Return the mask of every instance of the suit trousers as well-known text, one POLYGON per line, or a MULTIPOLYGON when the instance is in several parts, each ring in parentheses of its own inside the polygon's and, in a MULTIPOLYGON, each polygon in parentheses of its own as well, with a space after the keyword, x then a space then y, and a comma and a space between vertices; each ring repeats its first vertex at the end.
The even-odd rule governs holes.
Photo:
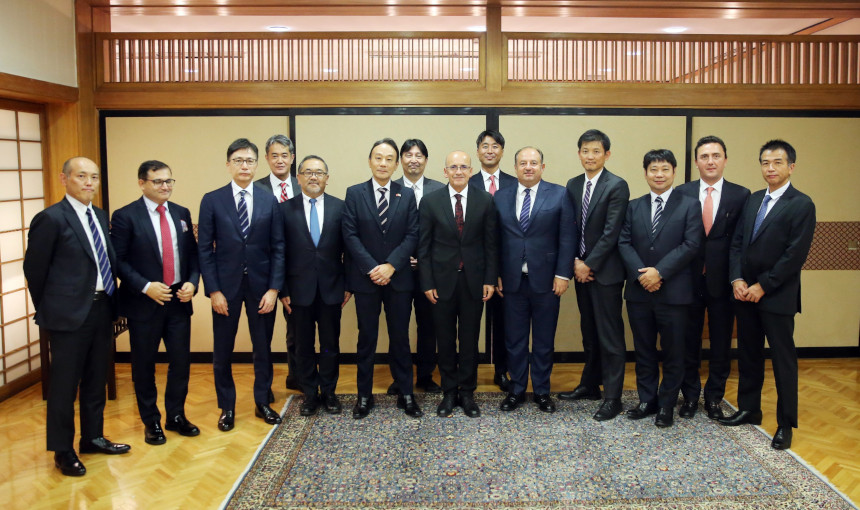
POLYGON ((75 430, 74 417, 74 403, 79 391, 81 440, 90 440, 103 436, 103 413, 106 401, 106 378, 112 344, 112 327, 110 303, 107 297, 93 302, 86 319, 79 329, 72 331, 60 331, 50 330, 51 375, 47 406, 47 422, 46 426, 47 450, 59 452, 73 450, 75 430))
POLYGON ((633 335, 636 359, 635 368, 639 398, 641 403, 655 403, 661 408, 668 408, 676 405, 683 377, 684 335, 689 305, 666 304, 649 302, 636 302, 627 300, 627 307, 629 320, 633 335), (659 333, 662 353, 662 381, 659 380, 660 373, 659 364, 661 356, 657 349, 657 337, 659 333))
POLYGON ((282 311, 286 322, 286 347, 287 355, 288 373, 287 378, 290 379, 297 376, 299 370, 296 365, 296 347, 295 332, 296 326, 294 320, 293 315, 287 313, 285 307, 282 311))
POLYGON ((580 385, 590 388, 597 388, 602 382, 606 399, 620 399, 623 385, 626 357, 626 348, 624 326, 622 316, 622 301, 623 281, 617 284, 603 285, 595 281, 586 283, 575 282, 575 289, 580 317, 580 324, 583 340, 583 347, 586 361, 580 381, 580 385))
MULTIPOLYGON (((155 363, 160 343, 163 339, 168 360, 167 379, 164 398, 164 406, 168 419, 178 415, 184 415, 184 407, 188 390, 190 367, 190 318, 184 304, 175 296, 163 306, 158 306, 152 317, 146 320, 138 320, 128 319, 132 375, 139 413, 144 426, 161 421, 161 415, 157 406, 157 391, 155 377, 156 368, 155 363)), ((175 293, 179 286, 171 289, 175 293)))
POLYGON ((736 302, 735 309, 738 321, 738 406, 740 410, 749 410, 753 411, 761 409, 761 391, 763 386, 765 365, 764 343, 766 338, 770 348, 777 393, 777 425, 796 428, 798 421, 798 364, 793 336, 794 328, 794 315, 785 315, 762 311, 756 303, 736 302))
POLYGON ((402 394, 413 394, 413 376, 410 347, 408 333, 411 308, 411 292, 396 292, 389 285, 378 287, 372 292, 358 292, 354 294, 358 326, 357 359, 357 391, 359 396, 371 396, 373 388, 374 358, 377 346, 380 314, 384 304, 386 323, 389 336, 389 365, 393 378, 402 394))
POLYGON ((701 359, 702 337, 705 313, 707 309, 710 349, 709 373, 704 390, 704 397, 706 402, 720 402, 724 397, 726 382, 730 374, 731 368, 730 352, 734 317, 734 310, 731 296, 719 297, 712 297, 705 286, 704 275, 700 275, 701 285, 695 294, 693 303, 690 307, 685 338, 685 372, 681 392, 687 401, 698 401, 701 390, 700 369, 701 359))
POLYGON ((267 314, 258 314, 258 308, 261 296, 255 296, 250 289, 247 274, 242 279, 240 291, 233 300, 228 301, 228 315, 224 316, 213 311, 213 331, 214 335, 213 356, 213 367, 218 407, 227 410, 235 410, 236 391, 232 373, 232 356, 243 303, 246 312, 253 353, 253 363, 255 376, 253 390, 255 404, 268 404, 273 376, 273 369, 270 352, 275 319, 275 310, 267 314))
POLYGON ((495 293, 486 304, 486 311, 487 315, 486 320, 488 344, 488 351, 491 355, 491 361, 494 365, 495 374, 506 374, 508 371, 505 318, 505 311, 504 298, 495 293))
POLYGON ((304 395, 314 395, 319 391, 324 394, 335 392, 339 374, 339 344, 341 324, 341 304, 329 305, 324 303, 318 288, 316 297, 309 306, 292 306, 292 318, 295 329, 295 363, 297 371, 295 373, 304 395), (319 354, 315 351, 317 328, 319 332, 319 354))
POLYGON ((459 392, 471 394, 477 387, 478 345, 481 317, 484 301, 473 298, 469 291, 465 273, 461 271, 457 277, 457 283, 451 299, 440 300, 432 307, 438 347, 438 362, 443 392, 447 394, 459 392))
MULTIPOLYGON (((416 366, 417 380, 421 381, 431 378, 437 363, 437 352, 436 337, 433 316, 433 306, 421 290, 414 290, 412 297, 412 301, 414 309, 417 329, 416 353, 413 360, 416 366)), ((420 288, 416 284, 416 289, 420 288)))
POLYGON ((507 345, 508 367, 512 383, 511 392, 519 394, 526 391, 530 372, 534 394, 548 394, 550 390, 550 379, 553 363, 554 344, 561 298, 551 292, 537 293, 533 291, 527 277, 524 273, 517 292, 506 292, 504 299, 508 328, 505 335, 507 345), (531 332, 531 352, 529 352, 529 340, 531 332))

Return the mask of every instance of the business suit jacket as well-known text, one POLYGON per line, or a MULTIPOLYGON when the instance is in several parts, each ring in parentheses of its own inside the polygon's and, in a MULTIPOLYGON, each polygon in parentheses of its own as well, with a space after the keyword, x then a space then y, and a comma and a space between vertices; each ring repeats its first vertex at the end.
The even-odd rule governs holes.
POLYGON ((808 196, 790 185, 764 219, 755 237, 751 236, 756 217, 767 190, 756 191, 748 200, 737 226, 731 248, 729 276, 730 280, 742 279, 750 286, 759 283, 765 293, 757 305, 760 310, 776 314, 793 315, 801 311, 800 292, 800 273, 811 246, 816 222, 815 206, 808 196))
MULTIPOLYGON (((516 177, 498 169, 497 174, 499 183, 497 186, 498 189, 502 189, 506 187, 517 187, 518 181, 516 177)), ((483 180, 483 174, 478 170, 469 180, 469 185, 477 188, 483 191, 487 192, 483 180)))
MULTIPOLYGON (((593 272, 595 281, 603 285, 622 283, 625 279, 624 266, 617 248, 617 243, 624 221, 629 199, 629 188, 627 182, 604 168, 591 193, 584 230, 585 244, 585 253, 583 261, 593 272)), ((585 183, 585 173, 568 180, 567 190, 573 204, 577 228, 582 230, 582 200, 585 183)))
MULTIPOLYGON (((255 181, 254 180, 254 184, 259 186, 265 189, 268 193, 274 197, 274 192, 269 175, 267 175, 255 181)), ((290 178, 291 188, 293 192, 293 197, 297 196, 301 194, 301 188, 296 178, 291 175, 290 178)))
MULTIPOLYGON (((121 282, 119 289, 119 314, 132 319, 143 321, 148 320, 161 306, 142 292, 144 288, 149 282, 160 282, 163 277, 162 255, 150 216, 143 197, 114 212, 111 227, 111 238, 114 245, 119 263, 117 272, 121 282)), ((189 282, 198 287, 200 274, 196 240, 194 236, 192 220, 189 210, 172 202, 167 202, 167 209, 176 231, 179 259, 179 283, 189 282)), ((179 304, 189 316, 194 312, 191 301, 179 304)))
POLYGON ((270 289, 281 290, 284 281, 285 249, 283 234, 283 218, 278 208, 278 203, 272 195, 260 189, 253 193, 253 206, 250 228, 247 239, 243 239, 236 204, 233 197, 231 184, 205 194, 201 202, 198 228, 199 264, 203 279, 206 296, 210 296, 212 292, 221 291, 229 302, 239 294, 243 275, 243 268, 247 268, 250 290, 259 299, 270 289))
POLYGON ((413 191, 391 180, 389 194, 388 227, 384 232, 379 222, 375 188, 372 179, 348 188, 344 202, 345 207, 342 222, 342 231, 346 248, 350 255, 350 261, 346 268, 347 289, 353 292, 374 292, 379 288, 368 278, 368 273, 379 264, 389 263, 396 269, 389 284, 395 292, 410 292, 413 288, 413 280, 410 271, 410 256, 414 253, 418 238, 418 212, 413 191))
MULTIPOLYGON (((696 257, 693 262, 693 275, 700 275, 706 267, 705 280, 706 289, 700 289, 702 281, 699 277, 694 279, 696 289, 701 292, 706 290, 710 296, 717 298, 728 298, 732 293, 732 287, 729 280, 729 252, 736 226, 740 217, 745 203, 750 195, 750 191, 744 187, 724 180, 719 204, 715 220, 709 233, 704 236, 704 240, 696 257)), ((699 201, 700 185, 700 180, 695 180, 681 185, 675 190, 699 201)))
POLYGON ((662 304, 690 304, 693 299, 693 274, 690 263, 699 251, 704 233, 699 202, 686 195, 673 191, 665 204, 656 231, 652 236, 651 198, 650 193, 630 202, 619 240, 619 251, 627 272, 627 283, 624 296, 628 301, 647 302, 651 301, 662 304), (638 270, 647 267, 655 267, 663 280, 662 287, 654 293, 646 291, 638 281, 640 274, 638 270))
MULTIPOLYGON (((66 197, 59 202, 38 213, 31 222, 23 268, 33 303, 36 309, 35 320, 38 325, 52 331, 76 331, 83 324, 91 309, 97 280, 98 266, 82 223, 66 197)), ((92 208, 104 234, 103 239, 114 277, 117 271, 117 261, 113 246, 110 240, 107 213, 94 206, 92 208)), ((116 292, 110 300, 112 316, 116 320, 116 292)))
POLYGON ((324 212, 318 247, 313 244, 305 214, 302 194, 300 193, 293 198, 278 205, 284 217, 284 238, 289 239, 290 247, 286 256, 286 280, 280 295, 290 297, 292 306, 309 306, 314 302, 318 288, 324 304, 335 305, 342 303, 344 298, 345 284, 343 256, 345 250, 342 235, 342 219, 344 208, 344 201, 324 193, 324 212))
POLYGON ((500 270, 504 292, 518 292, 521 280, 523 262, 527 262, 529 275, 528 281, 533 292, 538 293, 551 292, 555 275, 570 279, 573 275, 573 266, 578 239, 572 204, 563 186, 541 180, 532 203, 529 224, 526 231, 522 231, 516 206, 518 186, 510 186, 499 190, 494 197, 500 230, 500 270))

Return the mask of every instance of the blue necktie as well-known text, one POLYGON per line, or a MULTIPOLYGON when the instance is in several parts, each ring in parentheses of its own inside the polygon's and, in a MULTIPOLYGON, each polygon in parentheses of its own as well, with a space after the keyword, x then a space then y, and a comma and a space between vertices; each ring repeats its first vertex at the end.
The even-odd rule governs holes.
POLYGON ((526 188, 519 220, 522 231, 524 232, 528 229, 529 223, 529 214, 531 205, 530 190, 529 188, 526 188))
POLYGON ((758 231, 767 213, 768 204, 771 199, 771 195, 765 195, 765 196, 758 212, 755 221, 752 235, 752 239, 755 239, 758 231))
POLYGON ((93 217, 89 208, 87 208, 86 214, 89 226, 92 236, 98 260, 99 271, 101 275, 105 293, 110 296, 114 293, 115 286, 109 260, 100 234, 93 217))
POLYGON ((313 242, 315 246, 318 246, 319 241, 320 237, 320 231, 319 220, 317 211, 316 206, 316 199, 311 197, 310 202, 311 207, 310 210, 310 234, 313 242))
POLYGON ((581 230, 580 237, 579 256, 584 256, 586 250, 585 241, 585 226, 590 199, 591 191, 591 181, 587 181, 585 191, 582 201, 581 220, 581 230))
POLYGON ((245 194, 248 193, 244 190, 240 190, 240 198, 238 204, 238 211, 241 229, 244 238, 247 238, 249 229, 249 220, 247 206, 245 199, 245 194))
POLYGON ((657 203, 652 223, 652 238, 655 233, 661 217, 663 208, 662 207, 663 200, 660 196, 655 199, 656 205, 657 203))

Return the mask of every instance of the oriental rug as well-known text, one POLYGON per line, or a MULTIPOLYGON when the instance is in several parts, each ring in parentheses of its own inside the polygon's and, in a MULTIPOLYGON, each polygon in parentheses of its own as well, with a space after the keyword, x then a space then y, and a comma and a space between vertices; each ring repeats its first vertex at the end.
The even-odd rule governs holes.
MULTIPOLYGON (((419 419, 409 418, 395 406, 395 397, 378 394, 371 416, 359 421, 350 417, 356 396, 343 396, 344 412, 339 415, 320 414, 308 418, 299 416, 300 397, 291 399, 285 407, 283 424, 275 427, 221 507, 233 509, 298 509, 321 508, 425 509, 486 508, 516 509, 661 508, 684 509, 848 509, 857 508, 791 452, 772 450, 768 436, 754 426, 724 427, 712 421, 700 410, 693 419, 676 418, 674 426, 663 430, 654 426, 653 419, 630 420, 622 416, 603 423, 591 419, 598 402, 559 402, 556 414, 541 413, 531 401, 512 413, 499 411, 500 393, 475 394, 483 415, 475 420, 464 416, 458 407, 451 419, 434 416, 441 395, 417 395, 426 415, 419 419)), ((624 392, 625 409, 637 404, 636 392, 624 392)))

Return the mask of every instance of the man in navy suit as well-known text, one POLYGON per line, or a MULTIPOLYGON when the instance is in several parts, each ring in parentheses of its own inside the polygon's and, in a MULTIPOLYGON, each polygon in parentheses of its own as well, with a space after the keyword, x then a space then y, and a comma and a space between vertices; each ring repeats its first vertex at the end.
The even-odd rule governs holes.
POLYGON ((795 314, 800 312, 801 270, 809 252, 816 223, 815 207, 810 198, 791 185, 790 177, 795 167, 796 150, 784 140, 771 140, 761 147, 759 158, 763 176, 769 187, 753 194, 747 202, 737 226, 731 248, 729 273, 733 288, 738 322, 738 412, 719 421, 724 425, 761 424, 761 394, 765 371, 764 352, 765 337, 770 347, 777 392, 777 430, 773 437, 772 447, 776 449, 791 448, 793 428, 797 427, 798 401, 798 378, 797 357, 793 336, 795 314))
POLYGON ((128 318, 134 387, 140 416, 145 426, 145 442, 154 445, 164 444, 166 440, 161 424, 161 415, 157 406, 157 391, 155 379, 155 363, 159 345, 163 339, 169 363, 164 401, 167 417, 165 428, 178 432, 184 436, 197 436, 200 430, 186 419, 184 407, 189 384, 191 317, 193 310, 191 300, 196 293, 200 275, 196 241, 189 209, 169 201, 176 182, 169 167, 161 161, 144 161, 138 169, 138 183, 144 196, 113 213, 111 229, 111 238, 116 251, 118 263, 120 314, 128 318))
MULTIPOLYGON (((501 133, 496 130, 485 130, 479 134, 476 141, 477 149, 477 155, 481 165, 481 171, 470 178, 469 184, 493 195, 500 189, 517 185, 517 178, 500 170, 501 160, 504 154, 505 140, 501 133)), ((508 373, 504 299, 500 293, 495 293, 486 304, 486 321, 487 337, 489 341, 488 350, 491 356, 491 361, 494 365, 494 383, 503 391, 509 391, 510 380, 508 373)))
POLYGON ((40 327, 50 332, 51 372, 47 406, 47 449, 54 452, 55 465, 65 476, 83 476, 87 470, 75 453, 73 442, 75 434, 74 413, 75 398, 79 393, 81 435, 79 445, 80 453, 124 454, 130 450, 130 446, 111 442, 103 436, 103 412, 106 400, 105 385, 112 343, 112 322, 116 317, 114 272, 117 266, 113 248, 108 235, 108 217, 104 211, 91 205, 99 186, 100 172, 96 164, 87 158, 77 157, 64 162, 60 181, 66 190, 65 198, 37 214, 31 221, 23 267, 32 300, 36 310, 35 321, 40 327))
POLYGON ((701 178, 679 186, 676 190, 698 200, 701 204, 705 238, 693 264, 694 300, 690 307, 685 338, 685 374, 681 389, 684 399, 678 415, 687 419, 695 416, 702 387, 699 372, 705 311, 707 310, 710 348, 709 374, 704 390, 704 408, 709 418, 714 420, 724 417, 720 405, 724 395, 726 382, 731 371, 730 353, 734 316, 731 287, 729 280, 729 249, 741 211, 750 194, 748 189, 725 180, 723 175, 727 160, 727 153, 724 142, 716 136, 705 136, 698 141, 694 150, 695 161, 701 178))
POLYGON ((564 187, 541 180, 544 168, 543 153, 536 147, 524 147, 514 155, 518 184, 498 191, 494 198, 497 211, 500 234, 500 253, 501 267, 498 290, 505 293, 506 337, 511 384, 510 391, 500 405, 501 411, 511 411, 523 404, 530 372, 534 393, 533 399, 541 411, 552 413, 557 409, 549 395, 555 337, 560 304, 560 296, 566 292, 573 270, 577 234, 572 204, 564 187), (531 353, 529 349, 530 332, 532 341, 531 353))
MULTIPOLYGON (((282 134, 275 134, 268 139, 265 146, 265 157, 270 170, 270 174, 255 181, 255 184, 264 188, 274 196, 278 202, 283 203, 301 193, 297 179, 291 175, 291 168, 295 158, 295 146, 290 138, 282 134)), ((299 386, 295 376, 297 369, 295 363, 295 326, 291 315, 284 309, 284 315, 286 323, 286 339, 288 374, 285 381, 287 389, 300 390, 299 386)), ((274 396, 270 395, 270 400, 274 402, 274 396)))
POLYGON ((683 377, 684 336, 688 309, 693 300, 693 277, 691 264, 699 250, 704 235, 699 201, 684 194, 673 192, 672 186, 675 175, 676 160, 671 150, 660 149, 647 152, 642 162, 651 192, 630 202, 619 239, 619 251, 628 275, 625 296, 636 356, 636 375, 640 404, 626 413, 629 419, 641 419, 656 413, 655 426, 668 427, 673 424, 673 415, 683 377), (663 381, 659 380, 659 354, 657 350, 658 333, 663 353, 663 381))
POLYGON ((412 293, 414 284, 410 266, 410 256, 414 254, 418 237, 418 211, 412 190, 392 181, 391 176, 396 169, 399 159, 398 147, 392 139, 386 138, 373 143, 368 161, 372 174, 371 180, 347 188, 342 226, 344 240, 350 259, 347 269, 347 289, 354 293, 358 325, 357 360, 357 386, 358 398, 353 410, 353 418, 360 419, 366 417, 374 405, 372 393, 374 362, 378 337, 379 314, 384 303, 390 345, 389 366, 400 391, 397 404, 408 416, 419 417, 424 415, 413 394, 413 374, 408 334, 412 293))
POLYGON ((231 365, 231 359, 242 306, 245 306, 253 351, 255 378, 253 392, 256 405, 255 414, 269 424, 280 423, 281 417, 269 406, 273 371, 270 355, 270 345, 274 327, 274 308, 284 280, 285 244, 283 233, 283 217, 273 196, 252 184, 257 165, 258 153, 256 145, 243 138, 233 142, 227 150, 227 167, 232 176, 232 183, 206 194, 201 201, 198 232, 200 266, 206 295, 210 297, 213 311, 213 366, 218 404, 222 411, 218 423, 219 430, 228 431, 234 427, 236 394, 231 365))
MULTIPOLYGON (((442 389, 431 377, 436 366, 437 349, 431 304, 420 289, 418 261, 413 255, 410 260, 414 281, 412 301, 414 308, 417 332, 416 352, 413 358, 416 369, 416 381, 415 386, 429 393, 441 393, 442 389)), ((443 184, 424 175, 429 155, 426 145, 420 139, 407 139, 402 145, 400 151, 401 164, 404 176, 394 181, 413 190, 419 210, 422 197, 434 191, 444 188, 443 184)), ((387 392, 394 395, 398 394, 397 383, 393 382, 387 392)))
POLYGON ((342 407, 335 393, 339 371, 339 348, 341 311, 352 295, 345 290, 342 230, 343 200, 324 193, 329 174, 327 165, 320 156, 309 155, 302 160, 298 170, 301 191, 296 197, 279 205, 284 217, 285 238, 290 240, 290 248, 286 254, 286 278, 281 295, 281 302, 294 323, 296 344, 295 350, 296 378, 305 397, 299 411, 302 416, 313 416, 321 404, 329 414, 340 414, 342 407), (319 355, 315 349, 316 328, 319 332, 319 355))

